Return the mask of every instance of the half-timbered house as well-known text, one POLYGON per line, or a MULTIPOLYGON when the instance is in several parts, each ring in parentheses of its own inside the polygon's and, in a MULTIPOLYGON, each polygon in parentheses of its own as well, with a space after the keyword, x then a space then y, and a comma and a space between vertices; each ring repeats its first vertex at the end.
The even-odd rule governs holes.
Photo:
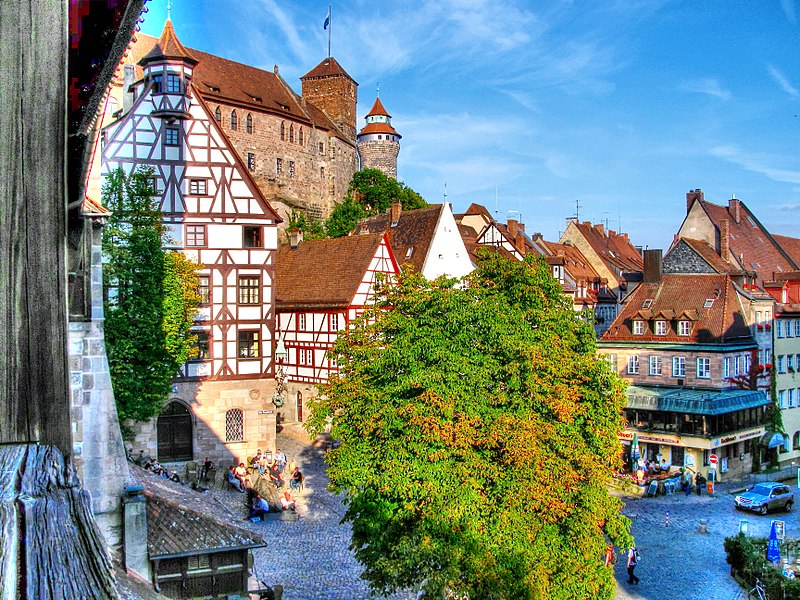
POLYGON ((282 419, 302 421, 304 417, 304 401, 314 393, 314 386, 328 381, 330 374, 337 371, 337 366, 327 354, 341 330, 345 329, 373 303, 375 285, 379 278, 390 281, 398 275, 399 269, 386 235, 382 233, 369 234, 324 240, 302 241, 299 232, 293 232, 291 244, 280 247, 277 253, 276 307, 279 336, 287 354, 283 367, 286 378, 287 402, 282 411, 282 419))
POLYGON ((275 387, 272 355, 274 322, 273 295, 278 216, 263 195, 209 107, 194 87, 193 70, 197 60, 181 45, 168 21, 158 42, 140 61, 144 75, 135 85, 135 101, 130 110, 103 130, 102 168, 104 175, 119 167, 128 173, 142 165, 154 169, 153 182, 173 247, 203 265, 200 273, 202 305, 195 329, 199 339, 199 356, 185 365, 173 387, 173 400, 157 420, 139 427, 135 445, 164 461, 181 460, 210 456, 219 461, 237 461, 260 447, 274 447, 275 416, 267 405, 275 387))

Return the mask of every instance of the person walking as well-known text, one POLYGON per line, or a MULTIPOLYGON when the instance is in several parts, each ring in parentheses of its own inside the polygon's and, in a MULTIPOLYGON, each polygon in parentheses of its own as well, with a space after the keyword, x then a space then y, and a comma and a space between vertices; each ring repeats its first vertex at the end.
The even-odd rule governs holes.
POLYGON ((605 553, 605 566, 610 566, 613 568, 617 561, 614 551, 614 548, 612 544, 608 544, 605 553))
POLYGON ((639 552, 635 546, 630 549, 628 553, 627 567, 628 577, 629 575, 628 584, 639 584, 639 579, 634 573, 635 568, 639 561, 639 552))

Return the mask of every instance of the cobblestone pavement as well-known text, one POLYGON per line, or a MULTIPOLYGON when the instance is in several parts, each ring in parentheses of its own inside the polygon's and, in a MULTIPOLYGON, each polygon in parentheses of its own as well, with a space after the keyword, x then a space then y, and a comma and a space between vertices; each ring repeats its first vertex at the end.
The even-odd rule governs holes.
POLYGON ((741 590, 729 575, 729 566, 725 560, 723 540, 739 531, 740 520, 747 519, 750 534, 754 537, 768 537, 772 519, 785 520, 787 538, 800 536, 796 509, 788 514, 778 512, 763 516, 736 511, 733 506, 734 492, 742 489, 743 485, 723 484, 717 487, 714 496, 709 496, 704 489, 699 498, 694 492, 688 497, 681 493, 653 498, 627 499, 623 513, 632 519, 632 532, 641 554, 641 562, 636 568, 636 575, 642 580, 636 585, 627 584, 626 558, 621 555, 614 571, 618 584, 616 599, 621 600, 645 599, 660 600, 733 600, 739 598, 741 590), (701 519, 706 520, 708 533, 699 533, 701 519), (667 512, 669 512, 669 527, 665 526, 667 512))
MULTIPOLYGON (((615 569, 618 600, 735 600, 740 598, 740 589, 730 576, 723 547, 723 538, 737 533, 741 519, 747 519, 751 536, 768 536, 771 520, 785 520, 787 537, 800 537, 800 524, 797 511, 762 516, 736 511, 733 507, 733 492, 742 488, 734 484, 718 485, 715 496, 681 493, 653 498, 625 498, 624 514, 631 518, 633 535, 643 557, 635 572, 641 581, 638 585, 628 585, 625 558, 621 553, 615 569), (702 518, 707 522, 707 533, 698 533, 702 518), (669 527, 665 525, 669 511, 669 527)), ((211 492, 235 514, 243 516, 240 525, 264 536, 268 546, 255 551, 255 575, 270 585, 284 585, 284 600, 365 600, 371 597, 366 583, 359 578, 361 569, 349 549, 351 526, 339 523, 345 511, 341 499, 327 491, 328 478, 325 472, 324 453, 319 444, 312 444, 300 428, 289 428, 278 435, 278 445, 290 460, 295 460, 306 476, 305 490, 295 494, 298 501, 298 511, 305 517, 296 521, 272 521, 252 523, 246 520, 242 494, 228 490, 211 492)), ((416 595, 410 591, 394 595, 391 600, 412 600, 416 595)))
MULTIPOLYGON (((269 521, 252 523, 246 520, 242 494, 231 490, 214 491, 215 496, 236 514, 242 514, 242 521, 237 524, 263 535, 268 546, 255 551, 254 574, 270 586, 280 584, 284 586, 283 600, 364 600, 371 598, 367 583, 358 577, 362 570, 349 549, 351 530, 349 524, 339 524, 345 510, 340 498, 327 491, 328 478, 325 472, 324 452, 319 444, 310 444, 307 434, 298 427, 291 427, 278 434, 277 445, 287 456, 288 461, 295 460, 306 478, 304 490, 292 493, 297 500, 298 512, 304 517, 295 521, 269 521)), ((409 592, 393 595, 391 600, 413 600, 417 594, 409 592)))

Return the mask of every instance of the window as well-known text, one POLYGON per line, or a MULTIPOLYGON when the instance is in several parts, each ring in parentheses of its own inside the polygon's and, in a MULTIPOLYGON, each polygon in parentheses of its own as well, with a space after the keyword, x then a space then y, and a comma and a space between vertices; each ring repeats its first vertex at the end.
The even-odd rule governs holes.
POLYGON ((180 76, 175 74, 167 74, 167 93, 181 93, 181 85, 180 76))
POLYGON ((787 369, 790 371, 794 371, 795 363, 794 359, 794 355, 788 354, 787 356, 786 354, 787 364, 787 369))
POLYGON ((246 119, 246 131, 249 135, 253 133, 253 122, 252 115, 248 112, 246 119))
POLYGON ((796 337, 800 337, 800 319, 796 319, 794 323, 794 336, 796 337))
POLYGON ((325 177, 325 169, 324 167, 320 167, 320 177, 323 181, 325 177))
POLYGON ((696 370, 697 378, 707 379, 710 378, 710 358, 697 358, 696 370))
POLYGON ((780 390, 778 393, 779 406, 782 410, 783 409, 787 408, 787 397, 786 390, 780 390))
POLYGON ((299 130, 298 137, 298 141, 300 146, 301 145, 302 146, 304 142, 304 136, 302 126, 299 130))
POLYGON ((216 107, 214 114, 216 121, 221 124, 222 122, 222 115, 221 111, 219 107, 216 107))
POLYGON ((207 181, 204 179, 189 179, 189 195, 207 195, 207 181))
POLYGON ((331 314, 330 317, 330 330, 333 331, 338 331, 339 329, 338 318, 338 314, 331 314))
POLYGON ((186 225, 186 243, 187 247, 204 247, 206 244, 206 230, 205 225, 186 225))
POLYGON ((244 442, 243 413, 242 409, 236 408, 226 411, 226 442, 244 442))
POLYGON ((673 357, 672 362, 672 377, 685 377, 685 357, 673 357))
POLYGON ((627 372, 629 374, 639 374, 639 359, 637 355, 632 355, 628 357, 627 372))
POLYGON ((691 321, 679 321, 678 326, 678 335, 683 336, 689 336, 691 329, 691 321))
POLYGON ((187 557, 187 571, 194 571, 205 570, 210 569, 210 555, 196 555, 187 557))
POLYGON ((235 110, 231 111, 230 124, 231 130, 237 130, 238 126, 238 119, 237 114, 235 110))
POLYGON ((175 127, 166 127, 164 133, 164 144, 168 146, 179 146, 179 129, 175 127))
POLYGON ((198 294, 200 298, 200 305, 208 305, 210 301, 210 277, 206 275, 200 275, 199 278, 198 294))
POLYGON ((800 431, 794 433, 793 439, 793 443, 792 445, 794 450, 796 450, 800 449, 800 431))
POLYGON ((197 331, 194 332, 197 337, 196 347, 198 352, 196 357, 192 360, 206 360, 210 358, 210 352, 209 335, 207 331, 197 331))
POLYGON ((243 275, 238 277, 238 303, 241 305, 254 305, 259 303, 260 299, 260 277, 256 275, 243 275))
POLYGON ((283 122, 281 122, 280 129, 280 139, 281 141, 285 141, 285 123, 283 122))
POLYGON ((617 355, 615 354, 611 354, 607 355, 607 360, 610 366, 611 371, 615 373, 618 371, 617 362, 617 355))
POLYGON ((642 308, 649 308, 652 306, 653 300, 651 299, 645 299, 642 303, 642 308))
POLYGON ((262 228, 258 226, 243 226, 243 248, 259 248, 263 247, 262 228))
POLYGON ((660 376, 662 368, 662 357, 659 355, 653 355, 649 357, 649 375, 654 376, 660 376))
POLYGON ((256 163, 255 154, 251 152, 247 152, 247 166, 250 171, 254 171, 256 167, 256 163))
POLYGON ((724 358, 723 359, 723 377, 727 379, 728 378, 730 377, 730 372, 731 374, 730 368, 731 366, 730 357, 726 357, 724 358))
POLYGON ((282 158, 277 158, 276 161, 276 175, 280 175, 282 172, 282 166, 283 162, 282 158))
POLYGON ((259 331, 238 331, 238 356, 241 358, 257 358, 260 356, 259 347, 259 331))
POLYGON ((313 350, 300 348, 298 351, 298 362, 300 365, 311 366, 313 365, 313 350))
POLYGON ((792 389, 787 390, 788 402, 788 407, 793 409, 796 405, 796 389, 792 388, 792 389))
POLYGON ((657 320, 655 323, 655 334, 658 335, 663 336, 667 334, 667 322, 663 320, 657 320))
POLYGON ((323 142, 320 142, 319 145, 319 153, 322 154, 324 153, 324 146, 323 142))
POLYGON ((751 362, 751 357, 749 354, 745 354, 747 355, 744 355, 744 371, 742 371, 746 374, 750 374, 751 362))
POLYGON ((742 357, 740 356, 735 356, 734 359, 734 376, 738 376, 742 374, 742 357))
POLYGON ((293 124, 290 124, 289 133, 289 142, 292 143, 294 142, 294 133, 293 124))
POLYGON ((162 74, 153 75, 152 80, 153 84, 152 88, 154 94, 160 94, 162 91, 162 74))
POLYGON ((636 335, 643 335, 644 333, 644 322, 640 320, 637 320, 633 321, 633 334, 636 335))
POLYGON ((778 355, 777 358, 777 372, 780 373, 786 373, 785 356, 783 355, 778 355))
POLYGON ((302 313, 298 315, 298 330, 301 331, 305 331, 306 329, 306 315, 302 313))
POLYGON ((294 177, 295 171, 295 165, 294 161, 289 160, 289 177, 294 177))
POLYGON ((703 308, 710 308, 712 307, 714 303, 714 299, 712 298, 708 298, 710 299, 706 299, 704 303, 703 308))

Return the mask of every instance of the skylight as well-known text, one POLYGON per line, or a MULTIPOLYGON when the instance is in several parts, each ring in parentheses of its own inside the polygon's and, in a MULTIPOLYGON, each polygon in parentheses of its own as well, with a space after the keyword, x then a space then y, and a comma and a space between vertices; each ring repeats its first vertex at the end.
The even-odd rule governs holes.
POLYGON ((651 299, 645 299, 642 304, 642 308, 649 308, 652 306, 653 300, 651 299))
POLYGON ((706 299, 704 304, 703 308, 710 308, 712 307, 714 303, 714 299, 712 298, 708 298, 710 299, 706 299))

